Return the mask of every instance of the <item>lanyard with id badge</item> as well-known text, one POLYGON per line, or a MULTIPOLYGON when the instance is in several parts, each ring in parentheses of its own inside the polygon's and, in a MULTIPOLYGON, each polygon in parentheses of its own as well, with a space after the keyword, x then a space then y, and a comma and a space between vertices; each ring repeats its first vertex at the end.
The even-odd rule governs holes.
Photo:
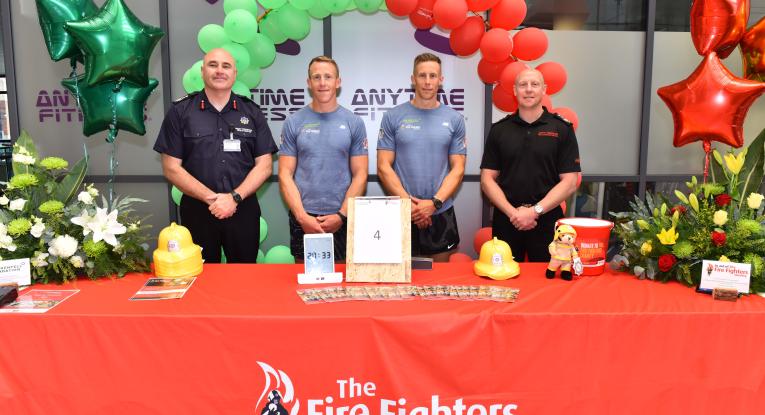
POLYGON ((223 140, 223 152, 241 152, 241 141, 234 138, 234 127, 229 125, 229 138, 223 140))

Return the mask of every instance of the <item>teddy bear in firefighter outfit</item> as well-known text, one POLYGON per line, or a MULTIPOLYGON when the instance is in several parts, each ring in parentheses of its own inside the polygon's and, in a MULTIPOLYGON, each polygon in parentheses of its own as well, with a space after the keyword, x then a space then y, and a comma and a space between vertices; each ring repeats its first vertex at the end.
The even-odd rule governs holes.
POLYGON ((572 266, 576 275, 582 274, 582 263, 580 259, 576 248, 574 244, 577 234, 575 229, 571 225, 561 224, 556 227, 554 235, 554 239, 550 244, 548 248, 551 256, 545 275, 547 279, 553 279, 557 270, 561 269, 561 278, 568 281, 572 280, 572 266))

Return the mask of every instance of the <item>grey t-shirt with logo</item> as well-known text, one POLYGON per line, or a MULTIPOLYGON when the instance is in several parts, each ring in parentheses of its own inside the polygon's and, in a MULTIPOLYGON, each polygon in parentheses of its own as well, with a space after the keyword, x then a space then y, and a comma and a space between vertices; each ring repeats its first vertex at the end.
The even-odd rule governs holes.
POLYGON ((341 105, 334 111, 326 113, 319 113, 306 106, 288 117, 283 125, 281 136, 280 155, 297 157, 297 164, 294 179, 299 190, 304 209, 310 214, 323 215, 335 213, 341 208, 346 193, 351 181, 350 157, 368 155, 366 130, 362 119, 341 105))
MULTIPOLYGON (((408 102, 390 109, 383 117, 377 145, 377 150, 390 150, 395 152, 394 169, 407 193, 415 197, 428 200, 434 197, 450 169, 449 155, 466 155, 465 128, 464 117, 452 108, 442 104, 432 109, 420 109, 408 102)), ((454 204, 450 197, 435 214, 439 214, 448 209, 454 204)))

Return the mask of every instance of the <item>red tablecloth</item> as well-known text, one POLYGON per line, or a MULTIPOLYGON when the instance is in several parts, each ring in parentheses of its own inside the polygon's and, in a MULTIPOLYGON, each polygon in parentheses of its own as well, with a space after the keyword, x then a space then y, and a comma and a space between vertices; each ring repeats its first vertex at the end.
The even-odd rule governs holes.
POLYGON ((659 284, 616 273, 570 281, 544 279, 544 264, 521 264, 521 277, 499 283, 473 276, 470 263, 436 264, 434 271, 414 271, 413 284, 497 284, 521 289, 517 303, 507 304, 480 301, 432 300, 349 302, 305 305, 296 294, 298 266, 252 265, 208 265, 183 300, 128 301, 149 276, 132 274, 123 279, 80 282, 50 287, 82 290, 44 315, 0 315, 0 414, 260 414, 272 389, 283 394, 283 407, 292 414, 363 414, 419 415, 636 414, 765 414, 765 299, 753 295, 734 302, 715 301, 677 283, 659 284))

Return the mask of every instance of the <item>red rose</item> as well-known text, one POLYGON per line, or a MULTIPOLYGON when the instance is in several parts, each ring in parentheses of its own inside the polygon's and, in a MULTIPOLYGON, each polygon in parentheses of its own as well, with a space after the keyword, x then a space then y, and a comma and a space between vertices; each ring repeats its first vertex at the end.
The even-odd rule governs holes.
POLYGON ((671 254, 664 254, 659 257, 658 262, 658 266, 660 271, 664 272, 668 272, 675 264, 677 260, 675 256, 671 254))
POLYGON ((726 242, 726 236, 725 232, 713 231, 711 235, 712 242, 718 247, 723 246, 726 242))
POLYGON ((732 199, 728 194, 723 193, 715 197, 715 202, 718 207, 724 207, 730 204, 730 203, 732 199))
POLYGON ((672 216, 675 212, 675 211, 679 211, 679 214, 682 215, 686 213, 687 212, 687 208, 681 205, 676 205, 668 210, 668 216, 672 216))

